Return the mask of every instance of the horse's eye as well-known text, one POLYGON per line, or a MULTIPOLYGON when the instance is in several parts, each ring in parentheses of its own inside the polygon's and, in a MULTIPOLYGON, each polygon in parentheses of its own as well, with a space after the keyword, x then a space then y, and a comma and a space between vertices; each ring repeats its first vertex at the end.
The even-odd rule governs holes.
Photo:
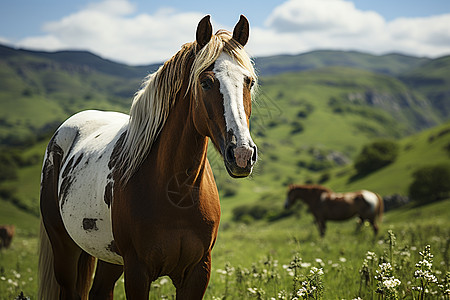
POLYGON ((201 86, 204 90, 210 90, 213 86, 213 80, 211 78, 207 78, 205 79, 200 82, 201 86))
POLYGON ((254 86, 255 82, 255 80, 249 77, 246 77, 245 80, 246 85, 250 88, 252 88, 254 86))

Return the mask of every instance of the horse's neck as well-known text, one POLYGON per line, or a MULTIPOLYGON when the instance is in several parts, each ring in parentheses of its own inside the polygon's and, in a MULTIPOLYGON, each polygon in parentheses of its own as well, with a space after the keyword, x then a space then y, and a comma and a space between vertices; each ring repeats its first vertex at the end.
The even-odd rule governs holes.
POLYGON ((169 115, 157 141, 149 156, 148 167, 154 169, 158 170, 160 176, 168 178, 182 172, 189 173, 189 177, 196 178, 201 175, 205 166, 208 139, 200 135, 195 128, 192 117, 190 107, 190 101, 186 98, 179 98, 176 102, 169 115))

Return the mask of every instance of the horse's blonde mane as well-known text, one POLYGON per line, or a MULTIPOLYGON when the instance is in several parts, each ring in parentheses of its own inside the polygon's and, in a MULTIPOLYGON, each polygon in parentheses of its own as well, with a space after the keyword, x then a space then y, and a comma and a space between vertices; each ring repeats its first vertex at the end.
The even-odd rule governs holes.
POLYGON ((153 144, 159 135, 182 87, 184 80, 189 80, 185 94, 179 96, 185 96, 190 93, 196 100, 199 90, 199 76, 204 71, 224 52, 233 57, 236 62, 251 73, 252 77, 256 80, 256 75, 251 60, 241 45, 233 39, 230 32, 220 29, 203 48, 197 51, 198 46, 196 42, 186 44, 170 59, 154 73, 147 76, 140 90, 135 94, 130 111, 130 118, 118 164, 122 182, 126 183, 137 170, 150 151, 153 144), (186 67, 191 63, 190 71, 186 67))

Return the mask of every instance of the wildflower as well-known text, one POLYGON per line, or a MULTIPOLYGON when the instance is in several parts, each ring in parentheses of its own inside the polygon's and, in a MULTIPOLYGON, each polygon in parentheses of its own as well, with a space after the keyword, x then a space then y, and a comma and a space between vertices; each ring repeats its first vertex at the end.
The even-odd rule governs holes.
POLYGON ((285 290, 282 290, 278 292, 277 298, 278 300, 282 300, 289 299, 288 294, 285 290))
POLYGON ((217 269, 216 272, 222 275, 226 275, 228 273, 226 271, 221 269, 217 269))
POLYGON ((392 277, 393 278, 386 279, 388 280, 383 281, 383 285, 387 288, 390 289, 394 288, 400 285, 401 284, 400 280, 397 279, 392 277))
POLYGON ((418 253, 422 256, 422 260, 415 264, 416 269, 414 273, 414 277, 418 281, 418 285, 411 288, 415 291, 418 291, 420 295, 420 298, 424 298, 426 294, 431 292, 429 288, 431 288, 431 284, 436 284, 439 282, 433 272, 432 268, 433 256, 431 253, 431 249, 430 245, 426 245, 424 251, 418 253))
POLYGON ((339 261, 344 263, 348 260, 344 257, 341 257, 340 256, 339 261))
POLYGON ((395 278, 392 273, 393 269, 390 263, 381 263, 376 271, 375 279, 378 281, 377 288, 376 292, 380 294, 385 295, 387 299, 398 299, 397 291, 396 288, 401 284, 400 280, 395 278))
POLYGON ((304 297, 302 296, 306 296, 307 292, 308 292, 305 286, 306 284, 307 286, 307 282, 302 282, 302 286, 297 292, 297 296, 304 297))
POLYGON ((251 296, 254 296, 258 298, 259 299, 261 299, 264 294, 265 296, 265 291, 259 288, 253 287, 255 288, 251 288, 251 287, 247 289, 247 290, 251 296))
POLYGON ((324 266, 325 265, 322 259, 318 258, 315 259, 316 263, 317 263, 321 266, 324 266))
POLYGON ((376 258, 376 254, 373 252, 368 251, 366 255, 366 260, 375 260, 376 258))
POLYGON ((310 273, 313 275, 323 275, 324 273, 322 268, 319 269, 315 267, 313 267, 310 269, 310 273))
POLYGON ((18 282, 16 281, 11 280, 13 279, 9 279, 7 280, 8 284, 13 285, 13 286, 18 287, 18 282))
POLYGON ((14 276, 18 279, 22 278, 21 277, 21 274, 14 270, 12 270, 14 276))
POLYGON ((166 278, 162 278, 159 283, 161 286, 166 284, 170 281, 166 278))

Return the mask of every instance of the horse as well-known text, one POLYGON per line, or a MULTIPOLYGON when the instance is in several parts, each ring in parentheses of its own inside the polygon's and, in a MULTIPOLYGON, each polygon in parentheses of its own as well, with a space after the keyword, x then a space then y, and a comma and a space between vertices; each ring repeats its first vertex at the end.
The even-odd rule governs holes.
POLYGON ((257 148, 250 135, 249 126, 253 94, 257 85, 257 78, 250 58, 244 49, 249 37, 249 22, 242 14, 232 33, 222 29, 213 34, 209 14, 198 23, 195 41, 183 45, 180 50, 154 73, 148 76, 134 98, 128 115, 115 112, 99 111, 83 111, 67 119, 57 130, 47 146, 42 170, 40 200, 41 220, 39 265, 39 299, 113 299, 114 284, 123 272, 126 299, 148 299, 151 282, 162 276, 169 276, 176 289, 176 299, 202 299, 209 282, 211 270, 211 251, 216 241, 221 213, 218 192, 211 167, 207 158, 208 141, 211 140, 223 159, 225 167, 232 178, 243 178, 250 175, 257 160, 257 148))
POLYGON ((363 190, 345 193, 335 193, 331 190, 323 186, 317 185, 291 185, 287 194, 287 198, 284 206, 287 209, 291 207, 299 197, 307 205, 310 211, 314 216, 321 236, 325 236, 326 226, 326 221, 331 220, 335 221, 346 220, 356 215, 359 215, 360 227, 367 219, 372 226, 375 236, 378 232, 378 224, 381 220, 384 208, 382 198, 377 194, 371 191, 363 190))
POLYGON ((15 233, 15 226, 13 225, 1 225, 0 228, 0 249, 5 248, 9 248, 10 245, 13 237, 14 237, 15 233))

